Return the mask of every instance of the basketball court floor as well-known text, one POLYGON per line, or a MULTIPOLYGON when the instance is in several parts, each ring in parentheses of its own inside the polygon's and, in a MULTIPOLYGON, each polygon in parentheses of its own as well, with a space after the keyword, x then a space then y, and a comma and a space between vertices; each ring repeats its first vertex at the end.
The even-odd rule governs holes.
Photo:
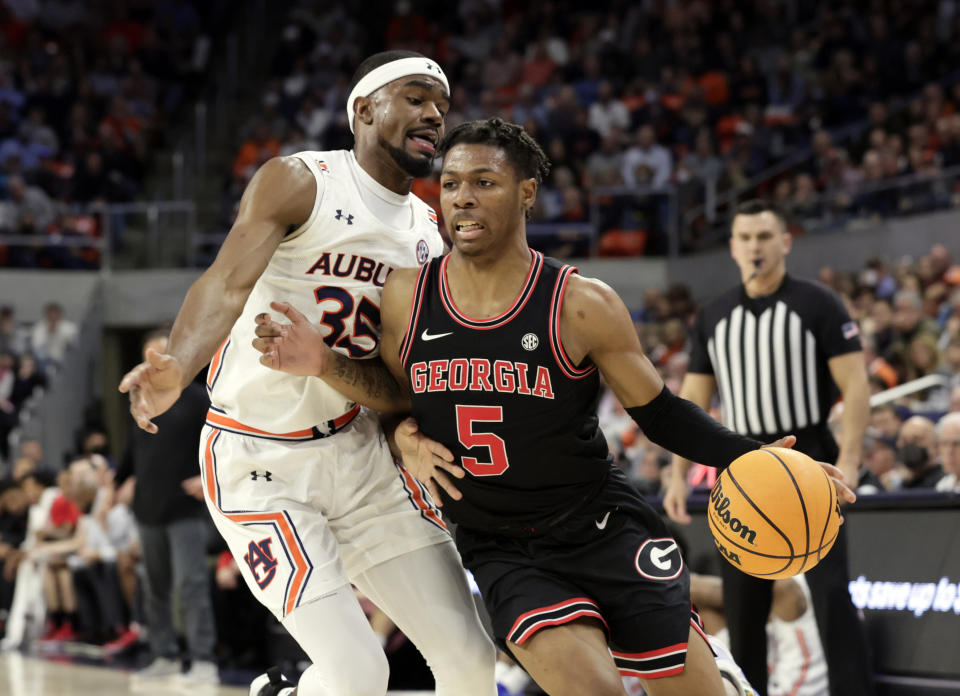
MULTIPOLYGON (((60 661, 56 658, 42 658, 22 655, 18 653, 2 653, 0 657, 0 696, 118 696, 137 695, 175 696, 179 694, 196 694, 200 696, 248 696, 248 688, 236 686, 205 687, 179 686, 175 681, 153 682, 146 685, 132 685, 129 671, 118 669, 80 664, 69 661, 60 661)), ((432 696, 432 692, 390 692, 389 696, 432 696)))

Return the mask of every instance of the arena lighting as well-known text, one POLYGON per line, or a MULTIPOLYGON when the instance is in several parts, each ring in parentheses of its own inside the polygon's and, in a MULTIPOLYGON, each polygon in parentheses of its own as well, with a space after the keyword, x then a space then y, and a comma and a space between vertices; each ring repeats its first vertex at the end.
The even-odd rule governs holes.
POLYGON ((871 581, 861 574, 849 583, 849 591, 854 605, 860 609, 911 612, 916 618, 931 610, 936 612, 960 614, 960 594, 957 583, 952 582, 946 577, 941 577, 938 583, 929 582, 871 581))

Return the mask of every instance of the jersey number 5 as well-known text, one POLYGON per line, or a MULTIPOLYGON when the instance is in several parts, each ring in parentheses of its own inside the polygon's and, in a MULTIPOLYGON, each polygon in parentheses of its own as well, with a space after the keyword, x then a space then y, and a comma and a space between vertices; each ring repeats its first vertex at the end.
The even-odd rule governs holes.
POLYGON ((339 304, 339 309, 324 311, 320 321, 331 329, 330 334, 323 339, 331 347, 339 347, 347 350, 351 358, 358 358, 368 355, 374 351, 378 340, 377 329, 380 325, 381 319, 380 309, 367 298, 363 296, 357 304, 352 295, 341 287, 331 286, 320 286, 314 292, 317 303, 331 302, 339 304), (364 337, 369 338, 370 348, 365 348, 353 341, 364 337), (346 323, 353 314, 353 329, 348 332, 346 323), (355 303, 356 312, 354 316, 355 303))
POLYGON ((489 449, 491 461, 483 462, 473 457, 462 456, 462 467, 475 476, 495 476, 503 474, 509 466, 507 454, 504 440, 495 434, 487 432, 476 433, 473 429, 474 424, 479 422, 498 423, 503 421, 502 406, 456 405, 458 439, 466 449, 483 446, 489 449))

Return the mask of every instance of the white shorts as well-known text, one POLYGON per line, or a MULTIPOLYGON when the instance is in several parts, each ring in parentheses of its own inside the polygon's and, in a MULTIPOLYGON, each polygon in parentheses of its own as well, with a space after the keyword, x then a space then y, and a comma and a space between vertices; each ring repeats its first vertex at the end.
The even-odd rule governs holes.
POLYGON ((424 488, 406 470, 394 463, 375 413, 364 408, 345 428, 326 438, 295 442, 243 434, 207 423, 201 438, 200 456, 205 498, 214 522, 226 541, 253 594, 281 620, 298 606, 341 587, 357 574, 394 557, 451 539, 442 520, 424 488))

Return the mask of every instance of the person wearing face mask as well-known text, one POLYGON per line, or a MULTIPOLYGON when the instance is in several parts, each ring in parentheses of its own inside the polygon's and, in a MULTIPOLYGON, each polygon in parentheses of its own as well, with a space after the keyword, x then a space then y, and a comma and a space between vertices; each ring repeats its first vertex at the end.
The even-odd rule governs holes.
POLYGON ((937 441, 935 424, 924 416, 913 416, 903 423, 897 442, 899 458, 910 473, 908 477, 902 484, 902 489, 934 489, 945 473, 941 465, 937 463, 935 454, 937 441))

